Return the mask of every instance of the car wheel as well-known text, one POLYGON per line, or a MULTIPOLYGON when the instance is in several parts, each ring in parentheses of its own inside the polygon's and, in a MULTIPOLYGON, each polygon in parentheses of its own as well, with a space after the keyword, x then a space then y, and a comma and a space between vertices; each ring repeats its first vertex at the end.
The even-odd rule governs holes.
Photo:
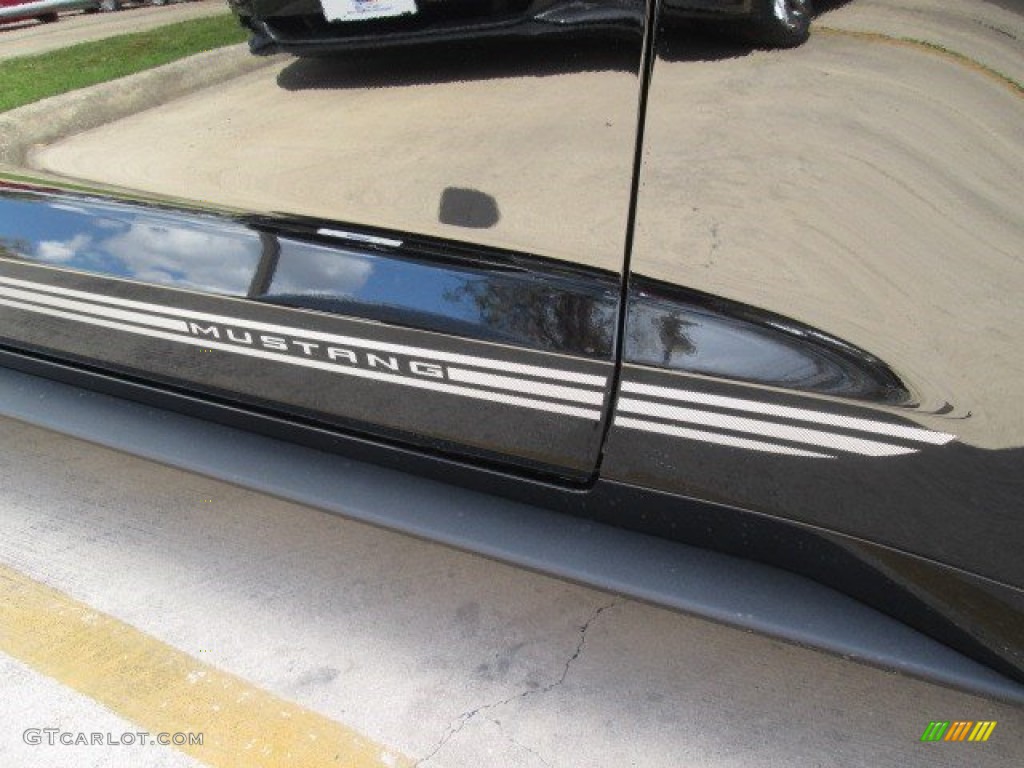
POLYGON ((808 39, 813 8, 811 0, 758 0, 759 10, 755 18, 752 32, 755 39, 759 44, 772 47, 787 48, 799 46, 808 39))
POLYGON ((40 22, 45 23, 53 23, 58 21, 59 17, 57 12, 51 12, 40 15, 36 17, 40 22))
POLYGON ((121 5, 120 0, 100 0, 99 7, 102 12, 114 12, 120 10, 121 5))

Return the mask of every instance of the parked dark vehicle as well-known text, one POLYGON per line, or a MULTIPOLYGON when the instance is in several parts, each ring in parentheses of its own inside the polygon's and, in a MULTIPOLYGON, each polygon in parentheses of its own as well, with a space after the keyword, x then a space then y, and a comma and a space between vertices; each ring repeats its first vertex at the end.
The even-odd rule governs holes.
POLYGON ((728 24, 746 33, 755 43, 772 47, 787 48, 800 45, 807 40, 814 11, 813 0, 663 0, 662 15, 666 23, 683 22, 699 19, 711 20, 728 24))
MULTIPOLYGON (((608 35, 644 26, 643 7, 629 0, 228 0, 243 25, 251 31, 250 47, 256 53, 270 53, 279 50, 301 55, 322 55, 369 48, 390 48, 432 42, 520 37, 608 35)), ((710 19, 743 23, 743 27, 759 44, 789 48, 807 40, 812 12, 811 0, 667 0, 662 11, 668 20, 710 19)))
MULTIPOLYGON (((1012 5, 965 0, 934 13, 898 0, 859 16, 856 0, 828 11, 828 31, 797 50, 770 50, 703 37, 702 25, 677 25, 640 0, 516 3, 496 4, 452 3, 427 27, 434 4, 416 4, 417 14, 331 26, 313 4, 285 16, 254 2, 236 9, 276 46, 302 54, 353 46, 381 48, 335 61, 289 60, 217 91, 234 95, 202 116, 205 131, 231 137, 214 153, 168 109, 161 156, 139 148, 147 174, 130 198, 114 167, 103 184, 22 173, 0 186, 0 360, 7 368, 114 396, 73 399, 74 433, 310 504, 358 489, 345 513, 624 592, 632 588, 601 574, 644 571, 644 555, 670 543, 693 562, 718 562, 724 578, 685 580, 666 567, 659 578, 700 598, 677 603, 688 610, 958 685, 999 678, 1002 694, 1024 702, 1024 137, 1024 14, 1012 5), (842 624, 852 606, 890 618, 973 659, 956 675, 947 655, 919 665, 904 634, 879 655, 867 649, 867 623, 842 624), (440 514, 395 509, 396 473, 346 485, 340 477, 362 461, 432 480, 456 522, 440 534, 440 514), (814 604, 796 587, 768 612, 733 581, 756 567, 824 590, 814 604), (512 554, 511 525, 540 509, 551 546, 512 554), (634 542, 583 569, 565 565, 597 530, 634 542), (140 440, 147 418, 178 441, 140 440), (564 24, 572 30, 532 41, 520 36, 564 24), (923 15, 933 22, 911 39, 904 26, 923 15), (420 37, 423 47, 391 51, 393 42, 420 37), (570 535, 553 520, 588 521, 570 535)), ((51 392, 44 413, 30 397, 8 412, 45 422, 59 402, 51 392)))

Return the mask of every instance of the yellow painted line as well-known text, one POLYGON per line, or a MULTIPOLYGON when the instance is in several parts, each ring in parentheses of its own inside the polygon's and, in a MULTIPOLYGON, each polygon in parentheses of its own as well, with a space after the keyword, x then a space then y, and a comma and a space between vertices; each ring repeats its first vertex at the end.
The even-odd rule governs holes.
POLYGON ((366 738, 354 730, 261 689, 233 675, 224 672, 87 605, 0 564, 0 650, 99 703, 155 736, 159 733, 203 733, 203 745, 171 745, 213 768, 254 768, 288 766, 345 766, 349 768, 374 768, 412 765, 410 760, 366 738))

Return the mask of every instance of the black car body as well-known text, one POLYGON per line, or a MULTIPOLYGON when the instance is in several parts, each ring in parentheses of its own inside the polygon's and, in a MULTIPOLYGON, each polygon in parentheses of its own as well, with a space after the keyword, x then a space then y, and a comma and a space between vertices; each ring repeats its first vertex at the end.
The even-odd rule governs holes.
MULTIPOLYGON (((243 25, 251 31, 250 47, 256 53, 267 54, 278 50, 305 56, 329 55, 347 51, 375 49, 431 43, 500 38, 617 36, 643 26, 643 9, 631 0, 418 0, 228 0, 243 25), (329 9, 333 1, 353 8, 348 17, 329 9), (389 7, 385 10, 373 9, 374 5, 389 7)), ((813 10, 811 0, 667 0, 661 11, 667 24, 704 19, 738 24, 758 42, 783 47, 798 45, 806 40, 813 10)))
MULTIPOLYGON (((374 38, 384 58, 288 64, 271 84, 291 106, 307 95, 346 129, 309 118, 327 141, 298 176, 312 179, 337 155, 326 177, 340 191, 325 204, 323 186, 247 182, 215 198, 188 180, 202 207, 144 192, 132 198, 46 179, 8 178, 0 192, 0 339, 5 365, 344 455, 354 456, 575 516, 796 572, 827 584, 1024 683, 1024 262, 1023 90, 1012 68, 1021 13, 981 2, 962 3, 960 21, 980 36, 975 48, 953 54, 943 48, 943 16, 932 41, 916 42, 886 29, 833 28, 797 51, 757 51, 674 28, 641 2, 585 3, 593 17, 633 20, 611 26, 613 43, 561 36, 539 43, 518 40, 387 53, 391 33, 374 38)), ((267 136, 255 124, 243 152, 252 174, 277 162, 251 150, 267 136)), ((295 177, 290 152, 306 146, 289 135, 276 172, 295 177)), ((285 111, 298 132, 307 116, 285 111)))

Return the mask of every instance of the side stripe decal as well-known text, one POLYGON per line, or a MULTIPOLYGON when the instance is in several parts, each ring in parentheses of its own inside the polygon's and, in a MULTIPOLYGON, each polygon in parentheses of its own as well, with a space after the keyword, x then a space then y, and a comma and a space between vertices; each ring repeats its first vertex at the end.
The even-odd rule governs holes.
MULTIPOLYGON (((606 376, 309 330, 121 298, 0 276, 0 305, 118 331, 297 366, 590 420, 599 422, 605 400, 606 376), (390 366, 380 356, 388 353, 418 358, 411 366, 416 376, 401 372, 393 359, 390 366), (266 340, 263 348, 251 340, 261 332, 284 335, 306 355, 293 354, 284 339, 266 340), (354 349, 374 360, 368 365, 356 365, 354 349), (329 351, 329 360, 310 355, 313 347, 329 351), (224 326, 225 340, 213 325, 197 328, 197 322, 224 326)), ((821 459, 836 458, 837 452, 882 458, 917 453, 921 444, 942 445, 954 440, 956 435, 885 421, 623 380, 615 418, 615 426, 707 443, 782 455, 821 459)))
MULTIPOLYGON (((151 303, 125 299, 0 276, 0 286, 5 284, 25 288, 33 292, 35 302, 43 304, 46 294, 81 299, 93 306, 92 313, 106 316, 110 309, 103 306, 122 307, 170 316, 179 319, 228 324, 240 324, 255 331, 299 336, 305 339, 392 353, 427 357, 434 360, 513 373, 594 387, 604 387, 608 381, 606 376, 512 362, 463 354, 326 333, 267 323, 246 321, 240 318, 181 309, 151 303)), ((0 288, 0 296, 10 289, 0 288)))
POLYGON ((552 379, 560 382, 581 381, 588 387, 605 387, 607 377, 564 370, 361 339, 178 309, 173 307, 127 300, 4 277, 0 277, 0 305, 72 321, 167 341, 367 379, 596 421, 601 419, 605 395, 604 390, 551 383, 552 379), (428 376, 414 376, 281 352, 194 334, 185 318, 223 324, 240 329, 252 339, 248 331, 280 333, 299 340, 300 346, 317 347, 310 340, 366 350, 372 356, 390 352, 420 357, 426 365, 438 361, 454 361, 479 368, 503 370, 541 378, 547 381, 452 367, 445 367, 446 380, 428 376))
POLYGON ((623 381, 622 391, 650 397, 742 411, 866 432, 870 432, 904 439, 941 445, 956 439, 954 435, 884 422, 829 413, 821 411, 784 406, 758 401, 727 397, 634 382, 623 381))
POLYGON ((623 380, 614 423, 619 427, 702 442, 776 454, 823 459, 835 458, 840 452, 878 458, 918 453, 920 444, 943 445, 955 439, 954 435, 920 428, 820 411, 652 385, 623 380))
POLYGON ((716 444, 759 451, 800 457, 829 459, 834 457, 828 454, 818 453, 777 444, 687 428, 680 426, 644 421, 618 415, 615 420, 616 426, 658 433, 666 435, 716 444))

